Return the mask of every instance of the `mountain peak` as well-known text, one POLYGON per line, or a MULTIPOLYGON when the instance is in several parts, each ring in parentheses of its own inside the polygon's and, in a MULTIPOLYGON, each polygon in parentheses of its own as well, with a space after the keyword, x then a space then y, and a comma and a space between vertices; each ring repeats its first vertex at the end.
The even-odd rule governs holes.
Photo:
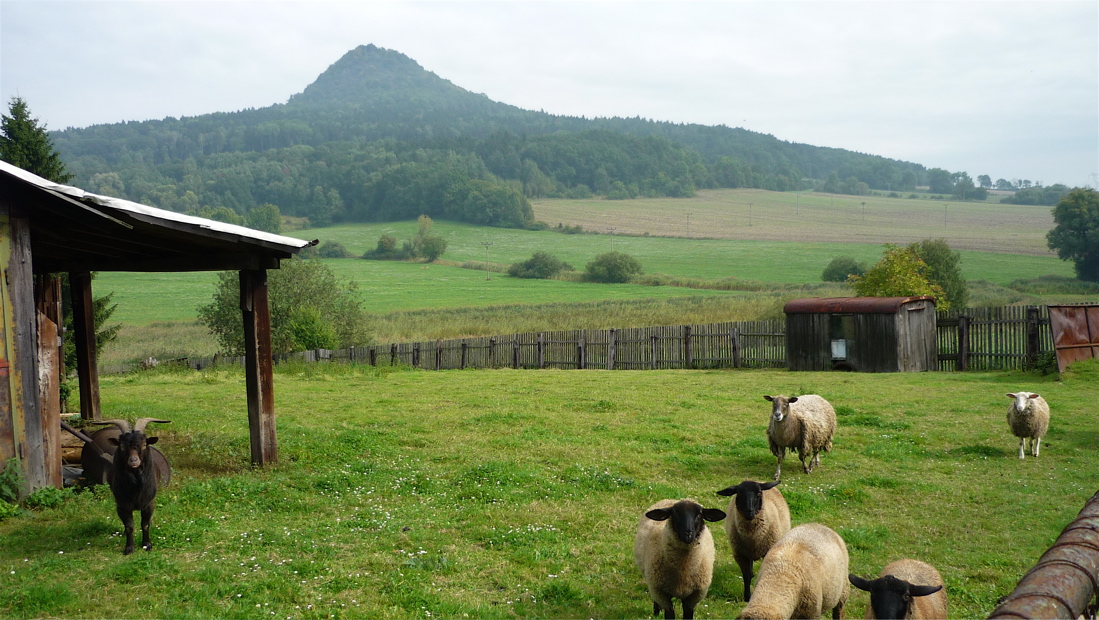
POLYGON ((291 97, 289 104, 374 103, 382 96, 390 100, 395 93, 414 94, 422 96, 426 94, 443 95, 466 91, 426 70, 414 60, 402 53, 368 44, 359 46, 351 50, 333 64, 302 92, 291 97))

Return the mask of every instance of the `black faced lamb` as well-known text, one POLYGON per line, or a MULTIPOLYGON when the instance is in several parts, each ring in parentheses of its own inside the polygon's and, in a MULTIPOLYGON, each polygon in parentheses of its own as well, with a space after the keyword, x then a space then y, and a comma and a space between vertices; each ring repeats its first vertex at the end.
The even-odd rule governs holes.
POLYGON ((139 418, 132 429, 128 421, 121 419, 104 420, 103 423, 116 424, 122 433, 110 442, 117 445, 111 470, 108 475, 110 487, 115 500, 117 513, 124 526, 126 538, 125 555, 131 554, 135 550, 133 512, 141 511, 142 547, 147 550, 151 548, 150 526, 155 506, 154 502, 158 487, 158 479, 150 446, 158 441, 158 437, 147 437, 143 432, 148 423, 166 423, 170 421, 151 418, 139 418))
POLYGON ((645 579, 653 604, 653 614, 658 615, 663 609, 665 619, 675 619, 675 614, 672 599, 677 597, 682 602, 684 619, 694 618, 694 609, 705 596, 711 584, 714 558, 714 546, 712 536, 705 522, 716 522, 725 518, 725 513, 718 509, 703 508, 697 501, 686 499, 677 501, 664 499, 651 506, 641 518, 638 525, 634 548, 635 562, 645 579))
POLYGON ((1042 438, 1048 430, 1050 418, 1050 411, 1047 403, 1039 394, 1023 391, 1013 393, 1007 393, 1007 397, 1011 398, 1012 402, 1007 411, 1007 421, 1013 435, 1020 438, 1019 451, 1019 459, 1025 459, 1024 443, 1029 443, 1030 452, 1035 457, 1039 457, 1039 446, 1042 438))
POLYGON ((778 463, 774 479, 779 480, 781 476, 781 468, 787 449, 797 451, 805 472, 810 473, 819 463, 819 455, 820 451, 831 452, 836 425, 836 416, 833 408, 828 401, 818 395, 807 395, 790 397, 781 396, 763 396, 772 403, 772 412, 767 432, 770 450, 777 457, 778 463))
POLYGON ((738 618, 754 619, 821 618, 824 613, 830 610, 834 619, 841 619, 849 595, 848 570, 849 559, 845 543, 837 533, 822 524, 810 523, 794 527, 775 544, 763 559, 755 591, 750 601, 738 618))
POLYGON ((924 562, 913 559, 900 559, 884 567, 875 580, 865 580, 853 574, 849 575, 850 584, 870 593, 870 604, 867 608, 865 619, 947 619, 947 596, 943 579, 935 568, 924 562))
POLYGON ((751 586, 754 562, 763 558, 770 549, 792 527, 788 506, 780 490, 776 488, 778 481, 763 483, 746 480, 739 484, 719 491, 718 495, 733 496, 727 509, 725 528, 734 557, 742 573, 744 588, 744 600, 749 601, 751 597, 751 586))

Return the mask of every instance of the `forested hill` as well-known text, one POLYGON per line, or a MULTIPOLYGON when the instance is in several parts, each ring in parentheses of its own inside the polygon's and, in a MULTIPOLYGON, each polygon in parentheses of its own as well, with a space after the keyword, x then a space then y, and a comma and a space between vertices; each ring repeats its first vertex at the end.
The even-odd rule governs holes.
POLYGON ((920 165, 842 150, 787 142, 747 130, 624 118, 585 119, 525 110, 469 92, 431 73, 403 54, 369 45, 351 50, 290 101, 264 108, 175 119, 102 125, 54 132, 51 138, 79 185, 97 193, 119 196, 170 209, 230 220, 242 217, 261 204, 274 204, 285 214, 309 217, 315 226, 342 220, 388 220, 429 216, 502 226, 532 225, 529 198, 549 196, 581 197, 596 193, 611 199, 639 196, 689 196, 702 187, 753 187, 782 190, 806 188, 817 180, 895 190, 909 189, 925 180, 926 170, 920 165))

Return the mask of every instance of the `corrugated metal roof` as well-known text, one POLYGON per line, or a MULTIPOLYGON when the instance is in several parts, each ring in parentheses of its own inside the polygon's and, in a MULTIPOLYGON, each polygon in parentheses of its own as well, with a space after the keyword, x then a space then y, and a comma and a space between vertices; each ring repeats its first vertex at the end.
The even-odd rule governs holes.
POLYGON ((0 160, 0 171, 43 189, 66 196, 75 200, 113 209, 144 217, 191 225, 204 229, 271 244, 286 246, 296 251, 311 244, 310 241, 269 233, 235 225, 160 209, 122 199, 90 193, 76 187, 55 183, 0 160))
POLYGON ((792 300, 784 305, 784 314, 829 313, 896 313, 908 303, 920 301, 931 301, 934 305, 935 299, 929 296, 910 296, 906 297, 848 297, 826 298, 808 298, 792 300))

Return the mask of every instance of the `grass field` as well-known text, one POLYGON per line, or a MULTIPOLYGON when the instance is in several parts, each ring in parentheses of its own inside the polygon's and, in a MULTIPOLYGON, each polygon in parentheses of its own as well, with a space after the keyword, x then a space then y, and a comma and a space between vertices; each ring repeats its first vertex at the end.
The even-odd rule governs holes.
MULTIPOLYGON (((107 492, 81 492, 58 505, 0 521, 0 617, 251 618, 648 618, 652 607, 631 552, 637 519, 657 499, 693 496, 709 507, 727 507, 714 491, 745 479, 768 480, 776 467, 764 437, 769 408, 762 394, 819 392, 836 405, 839 423, 833 450, 811 476, 788 460, 781 487, 796 523, 821 522, 838 531, 849 547, 852 572, 869 577, 894 558, 915 557, 933 563, 946 579, 952 617, 985 617, 1044 551, 1096 490, 1094 460, 1099 414, 1095 408, 1099 370, 1094 364, 1073 369, 1063 380, 1011 372, 870 374, 763 371, 421 371, 342 367, 280 367, 275 378, 280 464, 261 470, 250 469, 244 379, 238 371, 140 373, 102 379, 102 399, 107 417, 157 416, 173 421, 157 429, 174 469, 173 485, 158 496, 151 551, 121 556, 120 526, 107 492), (1004 418, 1010 390, 1040 391, 1052 405, 1053 421, 1039 459, 1018 460, 1004 418)), ((743 606, 740 578, 720 524, 712 524, 717 550, 713 587, 696 613, 703 618, 733 618, 743 606)), ((855 591, 846 615, 860 618, 868 597, 855 591)))

